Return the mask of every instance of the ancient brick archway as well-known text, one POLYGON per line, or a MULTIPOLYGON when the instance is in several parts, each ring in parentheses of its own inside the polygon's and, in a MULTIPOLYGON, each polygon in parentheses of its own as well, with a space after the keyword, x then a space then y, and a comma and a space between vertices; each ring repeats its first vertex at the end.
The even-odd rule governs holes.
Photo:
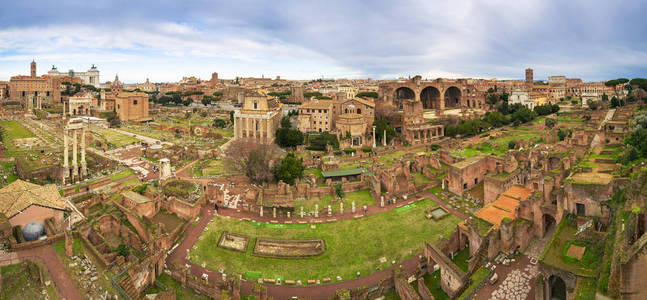
POLYGON ((555 217, 550 214, 545 213, 542 217, 542 237, 546 235, 548 232, 553 231, 556 226, 556 221, 555 217))
POLYGON ((402 109, 404 101, 409 100, 414 100, 418 97, 416 97, 416 93, 411 88, 407 87, 400 87, 395 90, 393 97, 393 105, 399 109, 402 109))
POLYGON ((423 109, 441 109, 441 94, 439 89, 433 86, 428 86, 423 88, 420 94, 420 99, 423 105, 423 109))
POLYGON ((461 106, 461 99, 462 97, 461 92, 459 88, 455 86, 451 86, 446 89, 444 93, 444 97, 445 107, 448 108, 457 108, 461 106))
POLYGON ((554 275, 551 275, 548 280, 549 290, 549 295, 548 299, 553 299, 566 300, 566 285, 564 280, 558 276, 554 275))

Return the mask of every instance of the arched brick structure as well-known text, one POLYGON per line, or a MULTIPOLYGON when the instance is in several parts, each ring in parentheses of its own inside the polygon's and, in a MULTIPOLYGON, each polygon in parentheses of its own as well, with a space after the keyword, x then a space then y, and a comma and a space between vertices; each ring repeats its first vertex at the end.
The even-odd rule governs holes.
POLYGON ((436 110, 441 112, 447 108, 479 108, 483 107, 483 95, 477 92, 476 88, 465 79, 445 79, 441 78, 430 81, 423 81, 421 76, 416 76, 411 79, 406 81, 397 81, 380 84, 378 92, 378 105, 390 105, 402 109, 403 100, 411 99, 423 103, 423 109, 428 110, 436 110))

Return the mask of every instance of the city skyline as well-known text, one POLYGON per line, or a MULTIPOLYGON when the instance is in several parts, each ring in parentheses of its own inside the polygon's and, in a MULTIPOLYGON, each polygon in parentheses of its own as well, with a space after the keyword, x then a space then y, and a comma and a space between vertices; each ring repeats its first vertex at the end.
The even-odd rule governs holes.
POLYGON ((125 83, 142 82, 148 77, 153 82, 174 82, 186 75, 209 79, 211 72, 218 72, 221 78, 275 76, 288 79, 345 78, 395 79, 419 74, 424 77, 522 79, 525 67, 534 68, 537 80, 553 75, 562 75, 596 81, 620 77, 642 77, 647 69, 646 41, 647 23, 639 18, 647 4, 629 0, 621 4, 596 1, 579 1, 563 4, 556 1, 528 1, 521 4, 514 3, 473 1, 460 3, 430 2, 373 2, 369 4, 337 2, 303 3, 289 1, 269 4, 261 2, 227 3, 101 2, 80 5, 64 1, 55 3, 5 3, 7 10, 14 13, 0 16, 0 80, 7 80, 14 75, 28 73, 27 63, 35 59, 39 67, 38 74, 45 74, 54 64, 61 70, 87 71, 93 63, 101 70, 102 82, 112 80, 116 73, 125 83))

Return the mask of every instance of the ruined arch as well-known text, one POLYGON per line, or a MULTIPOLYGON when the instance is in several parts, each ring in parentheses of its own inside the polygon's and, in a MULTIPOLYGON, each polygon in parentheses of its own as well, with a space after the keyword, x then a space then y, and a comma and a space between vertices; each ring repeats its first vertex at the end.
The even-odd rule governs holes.
POLYGON ((454 86, 451 86, 445 90, 444 97, 445 107, 448 108, 456 108, 460 107, 461 99, 462 97, 461 92, 459 88, 454 86))
POLYGON ((420 97, 423 107, 423 109, 441 109, 441 96, 440 92, 435 86, 429 86, 424 88, 421 92, 420 97))
POLYGON ((555 275, 551 275, 549 278, 549 294, 550 292, 548 299, 565 300, 566 300, 566 284, 564 280, 560 277, 555 275))
POLYGON ((400 87, 395 90, 394 97, 394 106, 399 109, 402 109, 404 100, 415 100, 415 93, 411 88, 405 87, 400 87))
POLYGON ((542 228, 543 232, 542 236, 544 236, 548 233, 555 229, 556 225, 556 220, 552 215, 548 214, 543 214, 542 219, 542 223, 543 227, 542 228))

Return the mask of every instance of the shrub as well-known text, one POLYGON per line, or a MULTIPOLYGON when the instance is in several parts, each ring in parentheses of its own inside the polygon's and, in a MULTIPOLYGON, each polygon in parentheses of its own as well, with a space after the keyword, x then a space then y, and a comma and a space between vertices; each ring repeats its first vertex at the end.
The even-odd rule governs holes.
POLYGON ((370 147, 363 147, 362 150, 364 153, 368 153, 372 152, 372 149, 374 148, 370 147))
POLYGON ((352 148, 346 148, 342 150, 347 154, 355 153, 356 151, 356 149, 352 148))
POLYGON ((124 244, 119 244, 115 251, 119 256, 127 257, 129 253, 129 251, 128 247, 124 244))
POLYGON ((551 118, 546 118, 545 121, 545 126, 549 128, 551 128, 557 123, 555 119, 551 118))
POLYGON ((509 141, 508 145, 508 149, 514 149, 516 145, 516 141, 510 140, 512 141, 509 141))
POLYGON ((435 151, 441 148, 441 146, 437 144, 432 144, 431 146, 431 150, 434 151, 435 151))

